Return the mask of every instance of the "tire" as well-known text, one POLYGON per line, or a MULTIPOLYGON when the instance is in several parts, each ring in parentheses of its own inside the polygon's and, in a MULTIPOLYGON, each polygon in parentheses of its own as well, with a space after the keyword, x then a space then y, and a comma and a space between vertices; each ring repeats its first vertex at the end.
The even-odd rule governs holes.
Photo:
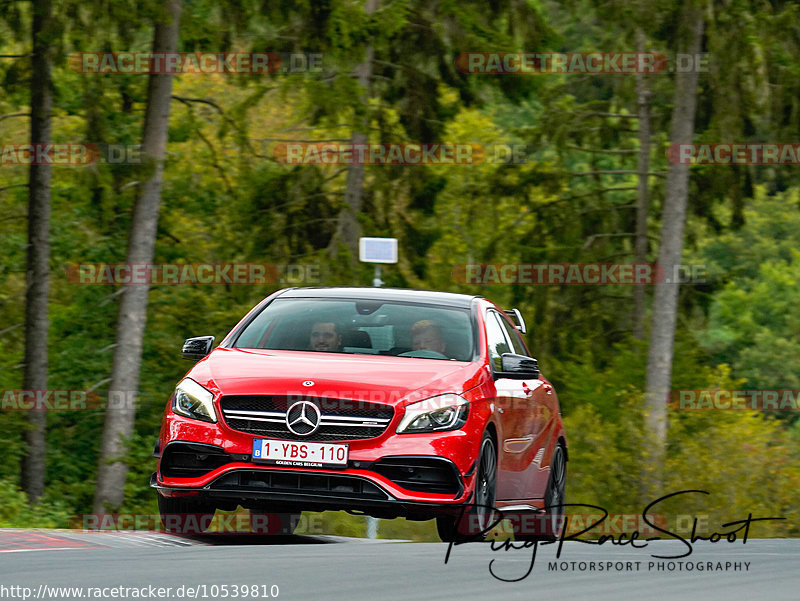
POLYGON ((437 516, 436 519, 437 530, 440 538, 443 542, 460 542, 461 540, 456 531, 455 524, 456 519, 449 516, 437 516))
POLYGON ((165 497, 158 493, 158 505, 162 524, 167 532, 179 534, 201 534, 207 531, 215 514, 215 508, 193 497, 165 497))
POLYGON ((497 467, 497 454, 494 441, 487 431, 484 435, 481 445, 476 476, 476 485, 473 503, 469 504, 461 516, 437 516, 437 528, 440 538, 445 542, 457 542, 480 541, 484 540, 489 527, 496 520, 494 506, 496 495, 497 467))
MULTIPOLYGON (((551 467, 544 499, 545 511, 548 515, 547 521, 543 524, 537 521, 533 522, 540 525, 538 533, 520 532, 518 527, 515 527, 515 539, 521 541, 552 541, 557 539, 561 533, 564 521, 564 513, 566 474, 566 453, 563 446, 559 443, 555 448, 551 462, 551 467)), ((524 523, 523 517, 518 524, 524 523)))
POLYGON ((251 528, 253 532, 258 534, 279 535, 288 535, 293 534, 299 522, 301 514, 299 512, 283 513, 270 512, 262 510, 256 510, 250 509, 251 523, 251 528))

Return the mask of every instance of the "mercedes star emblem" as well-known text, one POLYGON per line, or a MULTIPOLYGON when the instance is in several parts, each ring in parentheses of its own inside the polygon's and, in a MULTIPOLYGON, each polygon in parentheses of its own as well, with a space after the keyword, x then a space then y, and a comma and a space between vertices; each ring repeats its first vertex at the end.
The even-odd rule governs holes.
POLYGON ((300 401, 295 403, 287 410, 285 419, 288 429, 294 434, 300 436, 307 436, 314 433, 320 427, 321 417, 321 413, 318 407, 314 404, 308 401, 300 401))

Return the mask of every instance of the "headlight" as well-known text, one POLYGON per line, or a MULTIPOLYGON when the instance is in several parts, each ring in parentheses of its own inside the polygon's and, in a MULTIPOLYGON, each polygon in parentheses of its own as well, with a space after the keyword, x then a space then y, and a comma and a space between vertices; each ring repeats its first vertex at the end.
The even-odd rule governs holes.
POLYGON ((446 394, 410 404, 405 407, 405 414, 397 429, 396 433, 409 433, 432 432, 459 429, 466 421, 469 409, 469 404, 467 400, 456 394, 446 394))
POLYGON ((209 422, 216 422, 217 418, 213 404, 213 394, 195 381, 185 377, 176 387, 174 397, 172 409, 177 414, 196 419, 209 422))

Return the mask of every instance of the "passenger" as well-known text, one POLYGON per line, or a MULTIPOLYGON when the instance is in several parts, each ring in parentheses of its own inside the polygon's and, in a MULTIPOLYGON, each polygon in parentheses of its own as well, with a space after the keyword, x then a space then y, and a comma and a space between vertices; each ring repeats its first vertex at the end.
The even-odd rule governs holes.
POLYGON ((412 348, 414 351, 423 350, 430 350, 445 355, 446 344, 444 341, 441 327, 430 320, 422 320, 415 323, 411 328, 412 348))

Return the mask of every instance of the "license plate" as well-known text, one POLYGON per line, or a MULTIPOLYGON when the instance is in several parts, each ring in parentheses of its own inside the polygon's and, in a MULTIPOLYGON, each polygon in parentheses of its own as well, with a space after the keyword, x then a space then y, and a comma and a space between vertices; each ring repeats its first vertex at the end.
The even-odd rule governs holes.
POLYGON ((349 446, 345 444, 333 444, 275 440, 255 439, 253 443, 253 461, 293 467, 334 467, 341 468, 347 466, 349 451, 349 446))

